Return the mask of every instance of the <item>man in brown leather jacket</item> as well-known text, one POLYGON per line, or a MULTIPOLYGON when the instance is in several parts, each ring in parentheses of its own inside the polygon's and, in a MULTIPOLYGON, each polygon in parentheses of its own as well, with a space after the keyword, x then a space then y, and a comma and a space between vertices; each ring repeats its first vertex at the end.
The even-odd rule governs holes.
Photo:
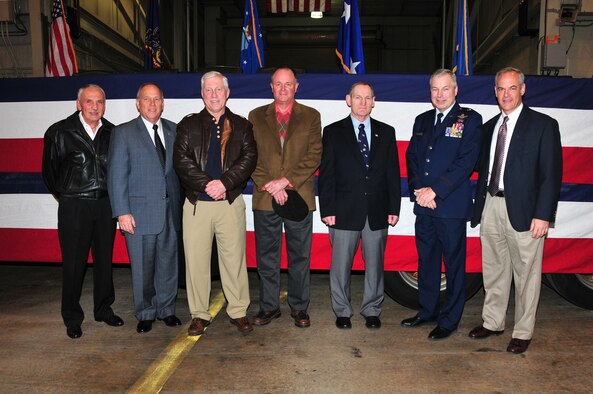
POLYGON ((78 338, 82 335, 81 325, 84 318, 84 313, 80 304, 80 299, 86 265, 91 247, 93 256, 94 308, 94 318, 111 326, 120 326, 124 324, 122 319, 115 315, 111 307, 115 299, 112 275, 112 256, 116 224, 113 218, 108 196, 106 178, 108 149, 113 124, 103 118, 105 110, 105 94, 102 88, 96 85, 85 85, 79 89, 76 104, 77 112, 67 118, 52 125, 45 134, 42 167, 43 178, 50 192, 58 201, 58 231, 63 263, 62 299, 61 312, 68 336, 73 339, 78 338))
POLYGON ((228 303, 226 311, 234 325, 244 334, 253 329, 246 315, 250 301, 245 252, 246 218, 242 192, 257 163, 257 151, 251 124, 244 118, 234 114, 225 106, 230 94, 227 77, 218 72, 213 71, 204 74, 201 80, 201 94, 206 108, 199 113, 187 115, 178 125, 173 155, 174 166, 185 190, 186 200, 183 209, 183 232, 186 260, 187 295, 192 321, 188 330, 190 336, 201 335, 210 323, 209 301, 211 288, 210 265, 212 240, 215 234, 217 240, 220 272, 223 290, 228 303))

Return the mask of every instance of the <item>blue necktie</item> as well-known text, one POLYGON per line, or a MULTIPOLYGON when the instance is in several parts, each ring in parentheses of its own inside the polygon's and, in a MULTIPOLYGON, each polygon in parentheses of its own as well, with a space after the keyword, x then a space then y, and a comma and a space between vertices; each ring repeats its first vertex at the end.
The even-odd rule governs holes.
POLYGON ((358 128, 359 128, 358 138, 358 142, 362 157, 364 161, 367 170, 368 170, 369 164, 369 151, 368 140, 365 132, 365 128, 364 124, 361 123, 358 128))
POLYGON ((443 116, 443 113, 439 112, 437 115, 437 119, 435 124, 434 126, 435 132, 437 128, 440 124, 441 124, 443 116))

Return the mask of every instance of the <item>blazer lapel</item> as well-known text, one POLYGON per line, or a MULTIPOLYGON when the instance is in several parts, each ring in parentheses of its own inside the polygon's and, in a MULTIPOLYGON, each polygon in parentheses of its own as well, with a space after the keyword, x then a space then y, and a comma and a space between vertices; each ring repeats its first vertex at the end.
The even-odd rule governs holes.
POLYGON ((285 142, 289 140, 295 133, 295 129, 297 128, 300 123, 301 111, 301 109, 298 103, 294 102, 293 106, 289 120, 288 129, 285 138, 285 142))
POLYGON ((349 116, 343 120, 344 138, 344 142, 348 151, 355 157, 361 168, 366 169, 359 146, 357 137, 358 131, 355 131, 354 127, 352 123, 352 119, 349 116))
MULTIPOLYGON (((509 165, 515 158, 518 154, 519 146, 521 145, 522 135, 524 131, 528 128, 529 121, 528 118, 527 107, 524 105, 519 116, 515 125, 509 146, 506 159, 505 166, 505 173, 506 169, 511 167, 513 167, 509 165)), ((493 132, 497 132, 495 129, 493 132)))
POLYGON ((275 104, 273 103, 269 105, 269 106, 266 112, 266 117, 267 129, 270 134, 270 136, 275 142, 278 151, 282 150, 281 149, 280 140, 279 134, 277 128, 278 127, 277 122, 275 108, 275 104))
MULTIPOLYGON (((145 124, 140 116, 136 120, 137 131, 139 134, 139 140, 140 142, 153 158, 152 160, 154 160, 160 163, 156 149, 155 145, 149 134, 145 124)), ((166 146, 166 152, 168 150, 166 146)))
POLYGON ((139 134, 139 138, 141 142, 141 144, 145 146, 147 148, 152 148, 152 150, 155 150, 155 156, 156 158, 156 153, 155 146, 153 142, 141 117, 139 116, 136 121, 136 127, 139 134))
POLYGON ((163 132, 165 139, 164 144, 165 142, 166 158, 166 167, 168 168, 172 163, 173 148, 175 137, 171 129, 166 122, 161 119, 161 123, 163 127, 163 132))
POLYGON ((369 167, 374 161, 375 155, 376 157, 376 152, 379 147, 380 141, 380 128, 379 124, 375 120, 371 118, 371 135, 367 135, 367 138, 370 138, 371 143, 370 146, 369 167))

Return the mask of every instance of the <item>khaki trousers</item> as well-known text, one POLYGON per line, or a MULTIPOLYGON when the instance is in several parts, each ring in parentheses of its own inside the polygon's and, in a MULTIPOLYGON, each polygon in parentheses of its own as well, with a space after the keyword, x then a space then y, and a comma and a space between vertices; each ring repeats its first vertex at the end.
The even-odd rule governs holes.
POLYGON ((511 225, 507 211, 505 197, 492 197, 488 195, 486 200, 480 228, 480 236, 482 247, 482 262, 485 293, 485 300, 482 315, 485 328, 495 331, 501 331, 505 329, 505 319, 508 306, 511 285, 514 280, 515 287, 515 306, 513 338, 528 340, 532 338, 539 299, 541 284, 541 276, 544 238, 532 239, 531 231, 519 232, 515 231, 511 225))
POLYGON ((183 209, 183 233, 186 261, 186 283, 189 308, 192 318, 199 318, 210 321, 211 317, 209 310, 211 286, 210 262, 213 236, 216 235, 220 274, 224 294, 228 304, 226 310, 229 317, 234 319, 244 317, 250 302, 245 252, 246 232, 245 204, 242 196, 238 196, 231 205, 226 201, 198 201, 195 207, 186 199, 183 209))

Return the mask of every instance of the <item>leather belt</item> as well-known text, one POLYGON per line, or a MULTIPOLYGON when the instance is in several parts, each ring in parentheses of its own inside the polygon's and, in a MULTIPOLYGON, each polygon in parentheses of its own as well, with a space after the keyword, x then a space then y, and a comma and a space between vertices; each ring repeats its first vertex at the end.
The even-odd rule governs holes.
POLYGON ((94 190, 96 191, 91 191, 78 193, 68 194, 61 194, 60 197, 73 198, 81 199, 98 200, 102 198, 108 197, 108 192, 105 190, 94 190))
POLYGON ((495 195, 495 197, 504 197, 504 191, 498 191, 495 195))

